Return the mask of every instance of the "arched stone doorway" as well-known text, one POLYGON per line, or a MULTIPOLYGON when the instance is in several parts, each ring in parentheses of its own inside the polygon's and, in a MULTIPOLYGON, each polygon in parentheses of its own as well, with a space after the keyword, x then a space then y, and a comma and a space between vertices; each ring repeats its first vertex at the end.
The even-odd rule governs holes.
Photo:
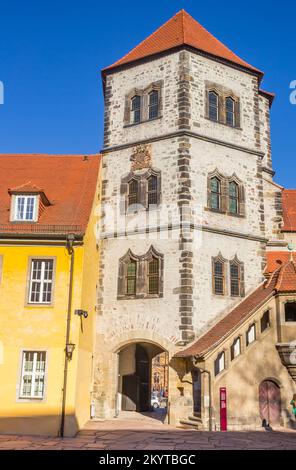
MULTIPOLYGON (((138 342, 130 343, 122 347, 118 352, 118 380, 116 402, 116 412, 117 416, 121 411, 132 411, 142 413, 152 410, 151 399, 151 394, 153 389, 154 363, 153 359, 159 355, 169 355, 165 350, 156 344, 142 341, 144 342, 138 342)), ((166 367, 166 383, 168 383, 168 372, 166 367)), ((160 408, 163 404, 160 396, 160 408)), ((166 364, 169 362, 166 359, 166 364)))
POLYGON ((267 379, 267 380, 262 381, 259 387, 259 405, 260 415, 261 419, 265 421, 270 424, 279 424, 281 415, 281 401, 280 388, 276 382, 272 380, 267 379))

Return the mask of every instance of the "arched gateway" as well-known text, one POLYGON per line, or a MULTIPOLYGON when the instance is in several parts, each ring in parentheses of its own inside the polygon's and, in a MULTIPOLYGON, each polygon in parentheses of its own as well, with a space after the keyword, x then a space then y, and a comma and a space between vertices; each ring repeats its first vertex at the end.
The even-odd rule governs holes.
POLYGON ((151 397, 154 387, 155 375, 163 373, 164 377, 164 382, 167 388, 168 380, 168 370, 167 366, 168 360, 165 360, 163 364, 156 364, 160 361, 153 360, 164 354, 168 357, 168 353, 162 348, 155 344, 147 342, 132 342, 122 347, 118 352, 118 379, 116 397, 116 412, 117 416, 121 411, 128 411, 145 412, 151 410, 151 397))

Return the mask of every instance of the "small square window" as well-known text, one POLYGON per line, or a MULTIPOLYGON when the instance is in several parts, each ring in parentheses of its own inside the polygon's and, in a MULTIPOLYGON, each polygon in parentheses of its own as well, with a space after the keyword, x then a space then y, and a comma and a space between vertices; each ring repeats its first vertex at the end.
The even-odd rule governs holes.
POLYGON ((14 214, 13 221, 36 221, 37 217, 37 196, 31 195, 19 195, 15 197, 14 204, 14 214))

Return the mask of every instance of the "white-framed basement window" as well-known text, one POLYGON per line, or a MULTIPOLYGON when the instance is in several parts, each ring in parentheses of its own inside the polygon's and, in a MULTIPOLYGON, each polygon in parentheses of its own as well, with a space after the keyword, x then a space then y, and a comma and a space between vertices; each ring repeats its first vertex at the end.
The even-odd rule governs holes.
POLYGON ((29 296, 28 303, 33 304, 51 304, 52 300, 53 287, 54 259, 32 259, 31 262, 30 277, 29 296))
POLYGON ((36 221, 38 217, 38 213, 37 206, 38 196, 30 195, 17 195, 14 199, 14 212, 13 210, 14 215, 13 220, 16 221, 32 221, 32 222, 36 221))
POLYGON ((46 366, 46 352, 38 351, 23 351, 22 364, 21 381, 20 388, 20 398, 26 399, 44 399, 45 370, 46 366))

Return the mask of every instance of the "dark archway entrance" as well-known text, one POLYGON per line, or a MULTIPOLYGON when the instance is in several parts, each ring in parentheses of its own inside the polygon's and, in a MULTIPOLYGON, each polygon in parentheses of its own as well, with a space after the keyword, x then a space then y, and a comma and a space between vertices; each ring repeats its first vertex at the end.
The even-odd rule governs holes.
MULTIPOLYGON (((117 413, 121 411, 147 412, 154 408, 151 403, 152 395, 152 390, 154 399, 156 393, 153 386, 154 368, 155 368, 153 359, 162 353, 167 354, 163 349, 156 345, 151 343, 142 342, 140 343, 132 343, 122 348, 118 354, 118 382, 117 405, 117 413)), ((159 407, 163 406, 160 401, 159 407)), ((155 398, 153 402, 155 406, 155 398)))
POLYGON ((280 424, 281 408, 281 402, 280 389, 278 385, 274 381, 268 380, 264 380, 259 387, 259 404, 260 416, 262 420, 266 420, 267 423, 274 424, 280 424))

